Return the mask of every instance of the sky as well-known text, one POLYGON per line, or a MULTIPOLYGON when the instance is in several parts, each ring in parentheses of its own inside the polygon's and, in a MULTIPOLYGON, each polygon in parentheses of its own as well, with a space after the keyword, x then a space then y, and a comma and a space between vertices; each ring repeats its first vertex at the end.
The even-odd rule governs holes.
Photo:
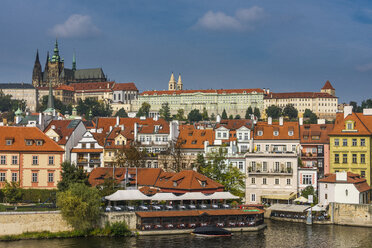
POLYGON ((102 67, 110 80, 123 83, 134 82, 140 91, 167 89, 170 75, 173 71, 176 77, 180 72, 185 89, 257 88, 268 88, 275 92, 318 91, 328 79, 335 88, 340 102, 359 101, 372 97, 372 1, 364 0, 310 0, 306 1, 286 0, 155 0, 93 0, 35 1, 4 0, 0 1, 0 83, 19 82, 31 83, 33 66, 37 49, 39 49, 41 63, 44 67, 47 51, 52 52, 57 37, 61 54, 65 61, 65 67, 71 68, 73 50, 75 49, 78 69, 102 67))

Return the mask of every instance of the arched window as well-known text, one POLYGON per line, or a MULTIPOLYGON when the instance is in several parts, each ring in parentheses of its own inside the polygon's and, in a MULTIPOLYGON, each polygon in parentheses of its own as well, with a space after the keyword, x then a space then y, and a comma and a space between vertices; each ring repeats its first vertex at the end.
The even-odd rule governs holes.
POLYGON ((348 195, 348 190, 346 188, 345 193, 347 197, 348 195))

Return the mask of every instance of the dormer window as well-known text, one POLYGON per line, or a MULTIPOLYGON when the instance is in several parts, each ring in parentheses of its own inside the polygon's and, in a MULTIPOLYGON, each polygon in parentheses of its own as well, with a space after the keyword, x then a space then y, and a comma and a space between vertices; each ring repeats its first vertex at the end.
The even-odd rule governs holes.
POLYGON ((261 130, 257 132, 257 134, 258 136, 262 136, 263 134, 263 130, 262 132, 261 130))
POLYGON ((11 139, 7 139, 6 141, 6 145, 10 146, 11 144, 12 146, 13 140, 11 139))
POLYGON ((178 184, 177 181, 174 181, 173 184, 174 187, 177 187, 178 184))
POLYGON ((33 142, 32 140, 25 140, 26 146, 30 146, 34 143, 33 142))
POLYGON ((288 131, 288 135, 291 136, 293 136, 294 132, 292 131, 288 131))
POLYGON ((194 140, 190 143, 195 144, 197 143, 197 140, 194 140))
POLYGON ((200 183, 202 187, 206 187, 206 181, 201 181, 200 183))
POLYGON ((348 121, 347 123, 346 121, 346 129, 349 130, 353 130, 354 128, 354 123, 352 121, 348 121))
POLYGON ((37 140, 36 143, 37 146, 42 146, 43 144, 43 140, 37 140))
POLYGON ((274 131, 273 134, 274 136, 278 136, 279 135, 279 131, 274 131))

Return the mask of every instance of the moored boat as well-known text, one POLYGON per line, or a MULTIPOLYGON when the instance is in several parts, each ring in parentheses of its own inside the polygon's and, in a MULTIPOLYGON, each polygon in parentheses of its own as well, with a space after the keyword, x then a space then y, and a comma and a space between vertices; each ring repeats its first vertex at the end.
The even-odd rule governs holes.
POLYGON ((193 235, 207 237, 219 237, 232 236, 232 233, 229 231, 225 229, 213 226, 207 226, 203 227, 196 227, 192 233, 193 235))

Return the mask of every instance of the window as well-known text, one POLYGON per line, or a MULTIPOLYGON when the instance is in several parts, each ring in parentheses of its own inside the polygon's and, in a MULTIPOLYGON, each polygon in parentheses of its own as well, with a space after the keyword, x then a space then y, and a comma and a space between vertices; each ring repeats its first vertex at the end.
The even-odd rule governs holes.
POLYGON ((327 200, 328 199, 328 195, 326 193, 325 195, 325 199, 327 200))
POLYGON ((275 172, 279 172, 280 168, 280 163, 279 162, 275 162, 275 169, 274 167, 275 171, 275 172))
POLYGON ((12 182, 17 182, 18 180, 18 173, 17 172, 13 172, 12 175, 12 182))
POLYGON ((158 168, 158 162, 154 162, 154 168, 158 168))
POLYGON ((346 188, 345 193, 345 195, 348 196, 348 190, 346 188))
POLYGON ((274 131, 273 134, 274 136, 278 136, 279 135, 279 131, 274 131))
POLYGON ((339 163, 339 154, 335 154, 335 163, 339 163))
POLYGON ((49 172, 48 175, 48 183, 50 183, 54 182, 54 173, 53 172, 49 172))
POLYGON ((292 152, 295 152, 296 150, 296 145, 292 145, 292 152))
POLYGON ((225 131, 223 134, 223 138, 227 138, 227 133, 225 131))
POLYGON ((357 139, 352 139, 352 146, 357 146, 357 139))
POLYGON ((6 140, 6 145, 12 145, 12 141, 13 140, 10 139, 6 140))
POLYGON ((32 156, 32 164, 34 165, 38 165, 38 156, 32 156))
POLYGON ((248 140, 248 133, 245 133, 244 136, 244 140, 248 140))
POLYGON ((318 160, 318 166, 316 167, 321 168, 323 167, 323 160, 318 160))
POLYGON ((279 183, 279 179, 277 177, 275 180, 275 184, 278 185, 279 183))
POLYGON ((86 148, 86 143, 82 143, 82 148, 86 149, 84 148, 86 148))
POLYGON ((364 178, 365 176, 365 171, 361 171, 361 177, 364 178))
POLYGON ((254 202, 256 201, 256 194, 251 194, 251 201, 254 202))
POLYGON ((259 144, 255 147, 257 147, 257 151, 260 151, 261 149, 260 145, 259 144))
POLYGON ((49 156, 48 160, 48 164, 51 165, 55 164, 54 163, 54 156, 49 156))
POLYGON ((328 188, 328 184, 325 184, 325 188, 328 188))
POLYGON ((343 163, 349 163, 347 162, 348 158, 347 160, 347 154, 343 154, 343 163))
POLYGON ((357 163, 357 154, 352 154, 352 163, 357 163))
POLYGON ((257 134, 258 136, 262 136, 263 135, 263 131, 258 131, 257 134))
POLYGON ((147 167, 150 168, 151 168, 151 162, 150 160, 147 164, 147 167))
POLYGON ((323 152, 323 146, 318 146, 318 153, 322 154, 323 152))
POLYGON ((364 164, 365 162, 365 154, 360 154, 360 163, 364 164))
POLYGON ((360 141, 360 145, 363 146, 365 146, 365 139, 361 139, 360 141))
POLYGON ((288 135, 291 136, 293 136, 294 132, 292 131, 288 131, 288 135))
POLYGON ((243 170, 243 162, 241 161, 239 161, 239 169, 242 170, 243 170))
POLYGON ((1 172, 0 175, 0 182, 5 182, 6 180, 6 173, 5 172, 1 172))
POLYGON ((6 163, 6 156, 5 155, 1 155, 0 159, 0 163, 1 165, 5 165, 6 163))
POLYGON ((32 175, 32 182, 34 183, 38 182, 38 173, 37 172, 33 172, 32 175))
POLYGON ((217 138, 221 138, 221 133, 219 132, 217 132, 217 138))
POLYGON ((348 144, 347 139, 343 139, 343 146, 348 146, 348 144))
POLYGON ((18 156, 12 156, 12 165, 17 165, 18 163, 18 156))
POLYGON ((303 175, 302 182, 302 184, 307 185, 311 185, 312 183, 312 175, 303 175))
POLYGON ((26 140, 26 146, 31 146, 32 144, 32 140, 26 140))
POLYGON ((36 143, 37 146, 42 146, 43 145, 43 141, 41 140, 37 140, 36 143))
POLYGON ((265 147, 265 151, 269 152, 267 151, 269 151, 269 147, 271 146, 267 145, 265 147))
POLYGON ((287 163, 287 169, 291 169, 292 165, 291 166, 291 162, 287 162, 286 165, 287 163))
POLYGON ((334 141, 334 145, 337 146, 339 146, 339 139, 335 139, 334 141))
POLYGON ((349 130, 353 129, 353 124, 351 123, 347 123, 347 129, 349 130))
POLYGON ((267 162, 265 162, 267 161, 263 162, 263 171, 267 171, 267 162))
POLYGON ((266 185, 267 183, 267 178, 263 178, 263 180, 262 184, 266 185))
POLYGON ((287 179, 286 182, 287 180, 287 185, 290 185, 291 183, 291 179, 287 179))
POLYGON ((254 184, 255 184, 255 178, 251 178, 251 183, 254 184))

